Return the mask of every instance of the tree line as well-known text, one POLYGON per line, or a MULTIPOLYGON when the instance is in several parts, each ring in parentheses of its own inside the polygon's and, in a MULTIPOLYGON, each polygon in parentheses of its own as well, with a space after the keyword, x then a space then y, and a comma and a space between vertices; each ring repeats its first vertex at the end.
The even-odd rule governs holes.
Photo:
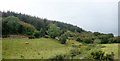
POLYGON ((4 36, 14 34, 21 35, 19 34, 25 35, 29 37, 39 38, 40 37, 52 38, 54 39, 61 40, 59 41, 63 44, 65 44, 66 40, 71 39, 84 43, 120 43, 119 38, 120 37, 114 37, 114 35, 112 33, 106 34, 101 33, 97 32, 92 33, 94 32, 92 32, 83 30, 83 29, 73 25, 61 22, 49 20, 45 18, 41 18, 37 17, 24 14, 12 12, 10 11, 6 11, 8 12, 2 12, 2 35, 6 35, 4 36))

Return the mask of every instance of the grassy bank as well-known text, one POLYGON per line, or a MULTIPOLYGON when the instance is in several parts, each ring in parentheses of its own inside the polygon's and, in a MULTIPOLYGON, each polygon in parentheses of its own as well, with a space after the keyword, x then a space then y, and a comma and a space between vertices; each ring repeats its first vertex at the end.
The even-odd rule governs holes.
POLYGON ((16 59, 14 58, 18 59, 22 58, 29 59, 48 59, 48 58, 53 56, 57 54, 63 54, 67 53, 70 49, 70 48, 62 44, 60 44, 57 40, 42 38, 38 39, 3 39, 3 58, 5 58, 14 59, 12 58, 16 59), (30 44, 26 44, 26 42, 28 43, 30 44))
POLYGON ((6 59, 48 59, 57 55, 70 55, 71 48, 72 49, 77 47, 79 50, 80 52, 81 53, 75 56, 74 55, 74 59, 89 59, 91 58, 90 53, 95 51, 100 50, 105 51, 103 52, 107 53, 111 54, 109 53, 114 52, 115 56, 115 59, 118 59, 118 44, 99 44, 95 45, 91 44, 83 44, 73 40, 68 40, 66 44, 59 44, 61 43, 57 40, 48 38, 30 39, 13 39, 7 38, 9 39, 3 39, 3 46, 2 57, 6 59), (82 46, 79 46, 80 45, 82 46))

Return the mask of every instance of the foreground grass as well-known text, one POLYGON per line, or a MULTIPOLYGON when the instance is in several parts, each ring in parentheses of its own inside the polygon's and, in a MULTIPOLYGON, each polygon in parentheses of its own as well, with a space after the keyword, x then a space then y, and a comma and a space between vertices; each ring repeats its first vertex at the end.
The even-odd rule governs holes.
POLYGON ((68 40, 65 46, 65 44, 60 44, 60 42, 56 40, 48 38, 31 39, 12 39, 8 38, 10 39, 3 39, 3 48, 2 55, 3 55, 2 57, 6 59, 48 59, 57 55, 68 55, 70 54, 70 50, 73 48, 75 48, 77 47, 72 47, 73 44, 78 46, 77 48, 78 48, 80 52, 81 53, 73 58, 74 59, 90 59, 92 58, 90 53, 93 52, 98 51, 96 50, 101 50, 105 52, 106 53, 111 54, 109 53, 114 52, 115 56, 115 59, 118 59, 118 44, 96 44, 98 45, 90 44, 83 44, 73 40, 68 40), (27 41, 30 44, 26 44, 27 41), (101 49, 101 46, 105 46, 103 47, 101 49), (83 45, 81 46, 78 45, 83 45))
POLYGON ((81 54, 77 55, 74 59, 92 59, 91 52, 100 51, 101 49, 100 50, 100 45, 91 44, 87 44, 85 45, 81 48, 80 49, 81 54))
POLYGON ((0 38, 0 61, 2 58, 2 40, 0 38))
POLYGON ((117 59, 118 59, 118 54, 119 56, 118 52, 118 48, 119 50, 118 44, 101 44, 101 45, 106 47, 100 49, 103 49, 101 50, 108 54, 111 54, 111 52, 114 52, 114 58, 117 59))
POLYGON ((57 40, 42 38, 39 39, 3 39, 3 55, 2 53, 3 57, 3 58, 12 59, 18 59, 22 58, 27 59, 47 59, 55 55, 60 54, 67 54, 68 51, 69 53, 70 47, 64 46, 66 45, 60 44, 57 40), (25 42, 29 42, 29 44, 25 44, 25 42))

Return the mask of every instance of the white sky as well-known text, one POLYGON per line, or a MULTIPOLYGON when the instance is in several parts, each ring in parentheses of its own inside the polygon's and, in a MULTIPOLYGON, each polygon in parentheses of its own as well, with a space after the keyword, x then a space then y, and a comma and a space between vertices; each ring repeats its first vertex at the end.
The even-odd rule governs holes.
POLYGON ((0 9, 1 11, 5 11, 9 10, 12 11, 19 12, 27 14, 34 16, 37 16, 41 18, 46 18, 51 20, 55 20, 68 23, 79 26, 80 27, 88 31, 94 31, 92 32, 96 31, 106 33, 114 33, 116 36, 118 32, 118 1, 120 0, 0 0, 0 9))

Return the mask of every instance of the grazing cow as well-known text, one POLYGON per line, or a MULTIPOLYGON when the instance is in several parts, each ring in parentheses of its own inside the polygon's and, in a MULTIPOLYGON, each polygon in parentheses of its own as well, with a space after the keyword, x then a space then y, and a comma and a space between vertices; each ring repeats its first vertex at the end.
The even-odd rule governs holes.
POLYGON ((25 42, 25 44, 29 44, 29 42, 25 42))

